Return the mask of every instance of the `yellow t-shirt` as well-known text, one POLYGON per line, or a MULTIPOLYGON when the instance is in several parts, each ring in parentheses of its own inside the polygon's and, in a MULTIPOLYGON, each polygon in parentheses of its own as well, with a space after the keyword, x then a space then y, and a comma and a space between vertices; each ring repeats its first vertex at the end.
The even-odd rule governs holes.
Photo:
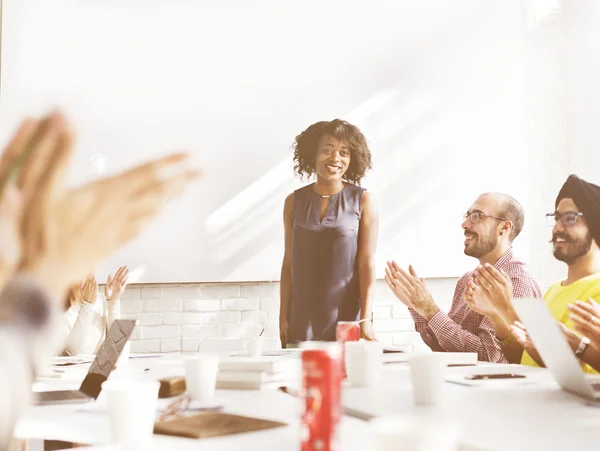
MULTIPOLYGON (((554 319, 563 324, 568 328, 573 329, 573 323, 569 318, 569 312, 567 305, 578 300, 585 301, 591 298, 600 303, 600 273, 595 273, 566 286, 561 285, 562 282, 558 282, 551 286, 544 296, 544 299, 554 319)), ((538 366, 536 362, 531 358, 527 352, 524 352, 522 357, 521 364, 532 366, 538 366)), ((595 370, 588 365, 584 365, 583 370, 587 373, 598 374, 595 370)))

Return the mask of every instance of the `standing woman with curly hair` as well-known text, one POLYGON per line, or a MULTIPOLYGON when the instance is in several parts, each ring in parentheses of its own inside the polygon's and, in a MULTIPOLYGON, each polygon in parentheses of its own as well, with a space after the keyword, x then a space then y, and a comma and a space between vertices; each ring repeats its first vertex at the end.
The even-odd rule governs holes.
POLYGON ((298 135, 293 146, 296 173, 302 177, 316 176, 316 181, 290 194, 286 199, 284 209, 285 251, 281 276, 280 335, 282 347, 310 340, 335 341, 336 322, 361 320, 361 337, 370 340, 375 340, 371 321, 375 282, 375 255, 378 231, 378 215, 374 197, 359 185, 367 170, 371 169, 371 154, 364 136, 357 127, 336 118, 332 121, 317 122, 298 135))

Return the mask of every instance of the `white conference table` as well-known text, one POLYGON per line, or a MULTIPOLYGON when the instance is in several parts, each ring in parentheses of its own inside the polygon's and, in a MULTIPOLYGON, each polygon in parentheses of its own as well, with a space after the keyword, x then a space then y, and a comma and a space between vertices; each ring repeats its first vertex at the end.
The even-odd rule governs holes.
MULTIPOLYGON (((486 364, 475 367, 456 367, 447 369, 448 374, 463 374, 486 371, 527 373, 529 379, 537 380, 535 384, 525 384, 517 380, 492 383, 485 387, 470 387, 449 383, 444 385, 445 395, 442 405, 437 409, 420 408, 413 406, 409 370, 407 364, 389 364, 384 366, 381 381, 374 388, 356 388, 345 386, 343 396, 345 415, 342 421, 340 435, 342 451, 376 451, 373 431, 366 419, 389 415, 407 416, 425 422, 435 421, 441 417, 456 420, 462 428, 462 441, 465 450, 493 451, 500 450, 596 450, 600 448, 600 408, 587 405, 586 401, 561 391, 547 370, 517 366, 495 365, 486 364)), ((153 449, 210 450, 218 451, 280 449, 300 449, 300 402, 297 398, 275 390, 255 391, 217 391, 217 397, 223 401, 225 412, 286 422, 289 426, 264 431, 214 438, 195 440, 154 435, 153 449)), ((95 409, 85 405, 32 407, 17 425, 16 435, 21 438, 57 440, 94 445, 89 451, 112 450, 117 448, 109 446, 111 437, 108 416, 101 408, 95 409)), ((166 355, 155 359, 130 360, 130 372, 156 378, 184 374, 181 356, 166 355)), ((85 369, 72 370, 64 380, 52 380, 37 388, 42 390, 78 388, 80 380, 85 376, 85 369)), ((97 404, 102 405, 102 394, 97 404)))
MULTIPOLYGON (((153 449, 158 450, 183 450, 240 451, 238 450, 261 451, 268 449, 292 450, 300 447, 300 402, 297 398, 276 390, 247 391, 243 390, 218 390, 216 397, 223 402, 225 412, 283 422, 289 426, 269 430, 198 440, 155 435, 153 439, 153 449)), ((90 404, 43 406, 33 406, 16 426, 15 436, 25 439, 44 439, 94 445, 107 445, 112 440, 108 415, 103 407, 104 401, 100 395, 97 408, 90 404)), ((135 375, 157 379, 168 376, 185 374, 181 356, 165 355, 155 359, 130 360, 130 371, 135 375)), ((370 429, 367 423, 359 419, 344 417, 341 426, 341 449, 372 451, 370 429)), ((77 368, 69 367, 61 380, 46 380, 42 383, 35 384, 36 391, 71 389, 78 389, 81 381, 85 377, 88 365, 77 368)), ((112 373, 117 377, 124 377, 124 374, 112 373)), ((109 446, 105 449, 118 449, 109 446)))
POLYGON ((346 413, 365 419, 393 415, 417 418, 424 422, 441 418, 457 421, 462 429, 462 443, 467 449, 496 451, 546 450, 600 450, 600 406, 589 405, 585 400, 562 391, 548 370, 517 365, 480 364, 476 367, 447 368, 448 374, 466 375, 472 373, 505 373, 510 372, 524 374, 535 383, 529 383, 518 379, 493 381, 481 387, 459 385, 447 382, 444 387, 444 402, 438 409, 415 407, 413 403, 409 370, 407 365, 392 366, 388 365, 379 384, 374 388, 346 388, 344 392, 344 405, 346 413))

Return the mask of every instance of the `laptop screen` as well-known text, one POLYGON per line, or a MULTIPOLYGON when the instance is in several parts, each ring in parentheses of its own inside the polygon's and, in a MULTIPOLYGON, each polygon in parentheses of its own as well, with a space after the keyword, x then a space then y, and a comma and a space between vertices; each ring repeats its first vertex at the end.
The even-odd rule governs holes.
POLYGON ((96 399, 101 391, 101 386, 103 382, 107 380, 117 361, 125 345, 132 333, 136 325, 136 320, 115 320, 109 330, 106 338, 100 347, 87 375, 81 385, 80 391, 93 398, 96 399))
POLYGON ((543 300, 535 299, 513 299, 513 305, 522 322, 525 326, 530 337, 545 365, 559 384, 564 390, 588 397, 593 397, 592 388, 586 380, 581 366, 562 331, 543 300))

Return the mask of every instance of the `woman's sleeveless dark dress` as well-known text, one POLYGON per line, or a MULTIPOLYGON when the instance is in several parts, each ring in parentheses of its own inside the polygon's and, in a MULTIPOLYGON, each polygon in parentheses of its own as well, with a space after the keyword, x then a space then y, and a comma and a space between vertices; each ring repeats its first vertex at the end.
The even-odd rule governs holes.
POLYGON ((331 341, 335 340, 335 330, 337 321, 353 321, 358 319, 360 308, 358 277, 356 261, 358 244, 358 233, 361 214, 361 199, 364 189, 348 183, 340 193, 332 195, 322 221, 320 220, 321 196, 314 192, 312 184, 294 192, 292 246, 292 297, 289 322, 290 326, 289 343, 297 343, 308 340, 331 341))

